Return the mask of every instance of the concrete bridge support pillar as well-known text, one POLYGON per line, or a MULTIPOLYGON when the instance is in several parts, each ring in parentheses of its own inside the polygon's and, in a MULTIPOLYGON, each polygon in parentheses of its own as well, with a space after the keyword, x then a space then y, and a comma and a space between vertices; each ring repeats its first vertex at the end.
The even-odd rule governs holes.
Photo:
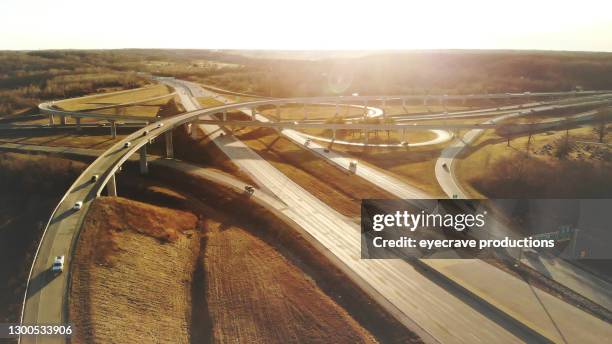
POLYGON ((368 102, 366 99, 364 102, 363 112, 363 116, 366 117, 367 117, 368 113, 368 102))
POLYGON ((61 125, 66 125, 67 123, 67 121, 66 116, 60 116, 60 119, 61 125))
POLYGON ((81 119, 80 117, 76 117, 75 119, 76 123, 76 130, 79 131, 82 129, 81 124, 81 119))
POLYGON ((251 120, 253 121, 255 120, 256 112, 256 108, 254 107, 252 108, 251 109, 251 120))
POLYGON ((223 121, 227 121, 227 110, 224 110, 222 115, 222 119, 223 121))
POLYGON ((281 111, 280 104, 277 104, 276 107, 276 117, 278 122, 282 121, 281 120, 281 111))
POLYGON ((197 140, 199 138, 198 129, 197 123, 193 122, 192 125, 191 133, 190 137, 195 140, 197 140))
POLYGON ((335 106, 335 116, 337 117, 339 114, 339 100, 337 100, 335 106))
POLYGON ((113 173, 107 183, 106 186, 108 196, 115 197, 117 196, 116 179, 115 174, 113 173))
POLYGON ((406 99, 404 98, 402 98, 402 107, 405 108, 406 106, 406 99))
POLYGON ((193 124, 191 123, 187 123, 184 125, 185 131, 187 134, 187 135, 191 136, 193 132, 193 124))
POLYGON ((113 139, 116 138, 117 134, 117 129, 115 120, 110 122, 111 136, 113 139))
POLYGON ((406 129, 402 129, 401 136, 401 141, 404 142, 406 141, 406 129))
POLYGON ((139 149, 140 157, 139 161, 140 173, 143 174, 147 174, 148 172, 147 150, 147 148, 146 144, 139 149))
POLYGON ((386 98, 383 98, 382 103, 383 110, 386 106, 386 102, 387 102, 386 98))
POLYGON ((49 117, 49 125, 52 126, 54 125, 54 115, 50 114, 49 117))
POLYGON ((427 97, 424 97, 423 100, 423 104, 425 107, 428 103, 428 101, 427 97))
POLYGON ((304 120, 307 120, 308 116, 307 111, 307 105, 305 102, 303 105, 303 116, 304 120))
POLYGON ((366 147, 368 144, 368 139, 369 133, 367 129, 364 129, 364 143, 366 147))
POLYGON ((336 139, 336 129, 332 129, 332 141, 335 141, 336 139))
POLYGON ((172 159, 173 159, 174 155, 173 150, 172 131, 171 129, 164 134, 165 138, 165 147, 166 149, 165 154, 165 158, 172 159))

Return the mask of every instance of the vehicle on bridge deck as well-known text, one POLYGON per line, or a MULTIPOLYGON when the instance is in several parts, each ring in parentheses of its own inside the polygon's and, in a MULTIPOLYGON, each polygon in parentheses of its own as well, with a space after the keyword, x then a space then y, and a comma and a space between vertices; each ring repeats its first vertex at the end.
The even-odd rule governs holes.
POLYGON ((358 162, 356 160, 352 160, 349 164, 349 171, 352 173, 356 173, 357 166, 358 162))
POLYGON ((64 266, 65 257, 63 256, 56 256, 54 260, 54 262, 51 269, 53 273, 59 273, 63 272, 64 266))
POLYGON ((129 148, 131 146, 131 142, 125 142, 124 144, 124 148, 129 148))
POLYGON ((250 195, 252 195, 253 194, 255 190, 253 186, 247 185, 244 188, 245 192, 250 195))
POLYGON ((73 209, 74 210, 80 210, 82 208, 83 204, 83 202, 82 201, 78 201, 74 204, 73 209))

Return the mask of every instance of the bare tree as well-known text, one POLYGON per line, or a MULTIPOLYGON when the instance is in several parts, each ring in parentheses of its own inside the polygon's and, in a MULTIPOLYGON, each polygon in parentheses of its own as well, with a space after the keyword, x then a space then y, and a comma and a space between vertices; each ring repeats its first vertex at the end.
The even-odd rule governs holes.
POLYGON ((607 125, 610 120, 612 120, 612 111, 610 107, 598 109, 595 117, 596 121, 596 125, 594 126, 593 131, 598 137, 598 142, 603 143, 605 137, 607 132, 607 125))

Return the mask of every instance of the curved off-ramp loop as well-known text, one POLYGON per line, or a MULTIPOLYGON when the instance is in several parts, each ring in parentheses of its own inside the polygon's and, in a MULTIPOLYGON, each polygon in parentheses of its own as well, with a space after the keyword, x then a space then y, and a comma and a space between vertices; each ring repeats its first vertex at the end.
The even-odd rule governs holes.
MULTIPOLYGON (((341 140, 336 140, 314 135, 307 134, 296 130, 301 137, 312 139, 323 142, 349 146, 357 146, 361 147, 366 146, 370 147, 389 148, 418 147, 430 145, 434 145, 447 142, 453 138, 452 133, 444 130, 428 130, 437 136, 430 140, 420 142, 403 144, 399 143, 395 144, 380 144, 368 143, 367 145, 364 143, 341 140)), ((343 104, 339 106, 343 106, 351 107, 363 109, 365 106, 368 110, 366 116, 370 118, 376 118, 384 115, 384 110, 380 108, 355 104, 343 104)), ((335 104, 323 103, 312 105, 324 105, 335 106, 335 104)), ((351 124, 357 117, 353 117, 347 121, 351 124)))
POLYGON ((414 147, 420 147, 430 145, 434 145, 450 141, 453 137, 452 133, 444 130, 439 130, 428 130, 434 133, 436 137, 430 140, 420 142, 403 144, 399 143, 395 144, 377 144, 369 143, 366 145, 365 143, 340 140, 335 140, 318 136, 306 134, 300 132, 300 135, 304 137, 323 142, 337 144, 351 146, 357 146, 361 147, 365 146, 372 147, 391 148, 414 147))

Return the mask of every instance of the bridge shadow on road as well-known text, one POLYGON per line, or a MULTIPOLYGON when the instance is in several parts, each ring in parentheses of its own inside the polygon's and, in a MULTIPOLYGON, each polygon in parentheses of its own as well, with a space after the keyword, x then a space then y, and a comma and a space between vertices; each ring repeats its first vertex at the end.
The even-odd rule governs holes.
POLYGON ((27 296, 28 299, 35 295, 47 285, 60 275, 57 273, 53 273, 49 267, 31 279, 28 287, 27 296))
POLYGON ((68 217, 75 212, 75 210, 71 208, 58 215, 53 218, 50 224, 55 224, 53 223, 59 222, 68 217))

